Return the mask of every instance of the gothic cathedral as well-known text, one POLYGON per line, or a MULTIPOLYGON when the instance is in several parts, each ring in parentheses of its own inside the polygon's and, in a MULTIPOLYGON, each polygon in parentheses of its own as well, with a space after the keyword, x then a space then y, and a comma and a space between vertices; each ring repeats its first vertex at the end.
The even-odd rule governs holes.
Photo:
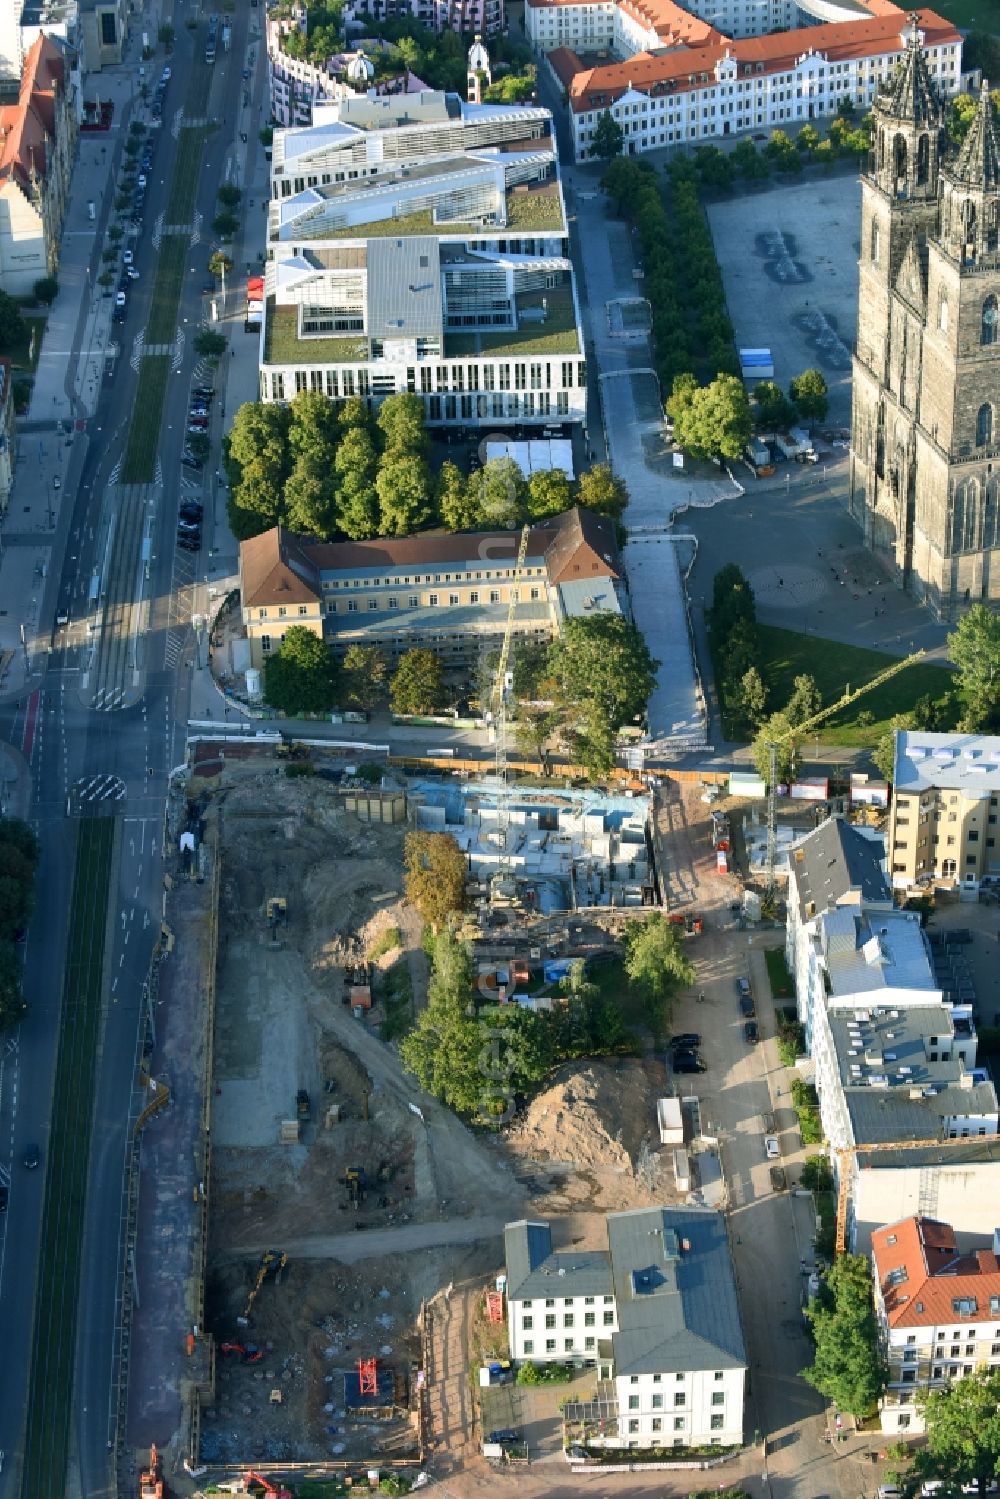
POLYGON ((872 151, 862 181, 859 311, 853 374, 850 507, 870 547, 891 564, 901 585, 945 620, 954 620, 970 602, 1000 603, 1000 320, 1000 144, 986 80, 974 121, 960 150, 948 150, 944 104, 928 74, 916 17, 912 18, 902 63, 873 110, 872 151))

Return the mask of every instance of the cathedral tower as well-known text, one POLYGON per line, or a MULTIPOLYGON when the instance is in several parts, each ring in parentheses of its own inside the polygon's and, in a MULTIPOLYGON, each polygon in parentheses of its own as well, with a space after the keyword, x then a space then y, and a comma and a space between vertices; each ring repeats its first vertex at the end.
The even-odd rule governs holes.
POLYGON ((1000 209, 1000 155, 994 114, 986 85, 971 129, 958 155, 948 159, 943 104, 928 74, 915 17, 911 17, 903 61, 873 111, 872 151, 862 184, 858 333, 854 360, 850 505, 869 545, 892 562, 903 587, 928 601, 941 618, 953 618, 969 601, 1000 598, 1000 556, 991 572, 989 554, 996 541, 996 457, 1000 457, 1000 364, 998 216, 1000 209))

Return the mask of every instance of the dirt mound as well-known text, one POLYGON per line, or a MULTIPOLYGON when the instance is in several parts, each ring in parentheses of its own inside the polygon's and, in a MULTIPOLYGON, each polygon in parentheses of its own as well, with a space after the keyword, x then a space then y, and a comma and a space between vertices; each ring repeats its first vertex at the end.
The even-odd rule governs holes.
POLYGON ((569 1163, 578 1170, 615 1170, 629 1173, 635 1169, 643 1142, 650 1139, 655 1116, 655 1094, 643 1062, 634 1059, 594 1062, 580 1071, 577 1063, 568 1064, 556 1073, 554 1082, 533 1100, 523 1118, 514 1125, 508 1138, 515 1152, 540 1160, 569 1163))

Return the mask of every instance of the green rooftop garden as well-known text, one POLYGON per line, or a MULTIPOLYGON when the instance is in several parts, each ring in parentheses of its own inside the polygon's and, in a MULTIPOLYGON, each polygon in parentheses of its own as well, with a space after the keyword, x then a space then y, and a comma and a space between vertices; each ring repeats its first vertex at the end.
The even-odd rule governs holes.
POLYGON ((381 237, 393 237, 466 235, 504 236, 515 233, 565 232, 566 227, 557 185, 550 183, 531 187, 526 193, 511 189, 506 194, 507 222, 506 227, 485 225, 477 221, 450 221, 446 223, 435 223, 432 210, 425 210, 351 226, 331 229, 322 219, 317 220, 314 233, 306 225, 296 229, 294 237, 298 240, 316 239, 361 239, 381 237))
POLYGON ((300 338, 298 334, 298 309, 294 306, 276 306, 273 298, 269 298, 267 304, 264 349, 264 363, 274 364, 364 362, 368 357, 367 339, 356 335, 337 335, 300 338))
POLYGON ((546 313, 545 322, 523 321, 517 329, 461 333, 446 333, 445 356, 451 358, 512 355, 520 357, 534 355, 575 354, 580 352, 571 285, 567 284, 521 296, 517 300, 519 320, 527 309, 540 308, 545 299, 546 313))

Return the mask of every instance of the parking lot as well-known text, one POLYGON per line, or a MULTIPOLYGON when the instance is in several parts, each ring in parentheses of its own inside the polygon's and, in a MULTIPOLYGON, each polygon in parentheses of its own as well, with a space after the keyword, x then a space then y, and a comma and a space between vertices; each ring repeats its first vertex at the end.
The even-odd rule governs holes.
POLYGON ((856 176, 845 175, 793 185, 785 184, 709 206, 708 213, 738 347, 771 348, 776 382, 786 391, 790 380, 807 367, 818 367, 826 379, 830 394, 829 421, 844 428, 850 421, 851 354, 857 318, 860 188, 856 176))

